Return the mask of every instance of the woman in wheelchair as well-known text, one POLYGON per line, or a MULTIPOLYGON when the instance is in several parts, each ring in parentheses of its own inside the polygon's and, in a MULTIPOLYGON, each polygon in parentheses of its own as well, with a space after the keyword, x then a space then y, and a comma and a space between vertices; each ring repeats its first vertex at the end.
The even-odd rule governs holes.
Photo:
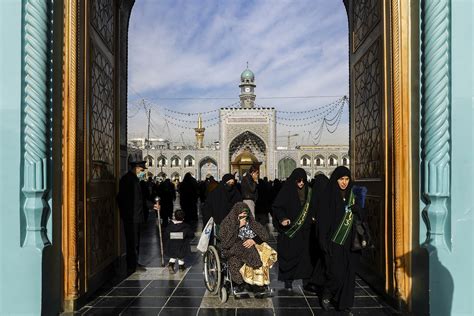
POLYGON ((230 212, 221 223, 219 231, 220 247, 225 258, 234 286, 234 293, 244 293, 249 290, 256 293, 260 293, 266 291, 270 282, 269 270, 277 259, 277 253, 266 243, 269 239, 269 234, 265 228, 259 223, 255 219, 251 213, 248 205, 242 202, 238 202, 233 207, 230 212))

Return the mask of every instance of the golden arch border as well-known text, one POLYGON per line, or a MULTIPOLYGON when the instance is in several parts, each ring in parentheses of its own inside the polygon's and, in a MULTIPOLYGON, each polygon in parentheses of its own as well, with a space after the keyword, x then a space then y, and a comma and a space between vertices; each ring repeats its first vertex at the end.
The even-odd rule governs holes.
MULTIPOLYGON (((418 151, 418 130, 415 124, 418 114, 419 103, 418 96, 418 20, 419 16, 418 1, 400 0, 386 0, 384 14, 390 17, 389 22, 384 25, 386 37, 384 53, 384 66, 386 73, 386 84, 390 95, 385 94, 385 102, 391 102, 393 109, 393 146, 390 151, 386 148, 387 153, 392 155, 393 166, 391 175, 387 175, 392 184, 393 192, 385 192, 390 205, 392 222, 386 229, 392 229, 394 240, 386 240, 387 253, 386 284, 387 293, 395 296, 405 304, 409 311, 411 307, 411 294, 413 285, 411 275, 411 253, 418 240, 413 231, 419 220, 413 213, 418 209, 418 192, 416 184, 418 180, 418 151)), ((76 111, 77 93, 78 38, 77 32, 81 14, 78 10, 78 0, 64 0, 63 76, 62 93, 63 97, 62 166, 62 243, 63 265, 63 310, 68 311, 75 310, 75 303, 81 292, 79 286, 81 276, 78 268, 77 237, 76 162, 76 127, 77 115, 76 111)), ((384 233, 389 236, 388 231, 384 233)))

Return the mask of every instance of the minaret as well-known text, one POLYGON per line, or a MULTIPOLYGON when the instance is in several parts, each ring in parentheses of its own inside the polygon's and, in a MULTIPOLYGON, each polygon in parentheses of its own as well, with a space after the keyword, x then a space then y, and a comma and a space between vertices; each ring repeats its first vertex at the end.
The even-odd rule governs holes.
POLYGON ((247 68, 242 72, 239 86, 241 89, 241 94, 239 95, 241 103, 241 108, 253 108, 256 96, 255 95, 254 88, 256 87, 255 82, 255 76, 253 72, 248 68, 248 61, 247 64, 247 68))
POLYGON ((204 148, 203 144, 205 128, 203 128, 202 122, 202 118, 200 113, 199 112, 198 120, 198 124, 197 128, 194 129, 197 143, 197 148, 199 149, 204 148))

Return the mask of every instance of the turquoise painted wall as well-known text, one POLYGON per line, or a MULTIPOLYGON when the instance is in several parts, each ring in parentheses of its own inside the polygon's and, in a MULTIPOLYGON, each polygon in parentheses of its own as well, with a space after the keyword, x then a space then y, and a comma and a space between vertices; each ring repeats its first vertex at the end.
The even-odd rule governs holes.
POLYGON ((452 0, 452 7, 452 141, 451 222, 452 252, 441 259, 445 262, 453 277, 454 283, 454 290, 452 310, 452 315, 474 315, 474 235, 473 231, 474 219, 474 134, 474 83, 473 79, 474 69, 473 57, 474 53, 473 47, 474 43, 474 4, 472 0, 452 0))
MULTIPOLYGON (((474 254, 474 235, 473 231, 474 219, 474 129, 474 83, 473 78, 474 70, 473 57, 474 31, 473 27, 474 11, 474 2, 470 0, 452 0, 451 6, 452 47, 451 52, 452 70, 452 79, 451 92, 452 96, 451 119, 452 146, 451 151, 451 194, 450 205, 451 215, 447 220, 445 232, 451 239, 450 250, 437 249, 441 269, 434 267, 430 267, 430 278, 439 279, 441 289, 449 290, 452 282, 453 288, 452 296, 451 315, 461 316, 474 315, 474 254), (442 267, 446 268, 452 278, 440 278, 440 272, 444 271, 442 267)), ((432 315, 447 316, 442 311, 444 306, 437 306, 438 302, 450 303, 445 301, 450 294, 446 291, 442 297, 430 297, 432 315)), ((444 290, 436 289, 438 295, 442 295, 444 290)))
POLYGON ((0 180, 0 315, 41 315, 41 291, 42 255, 39 250, 32 248, 20 248, 20 198, 21 194, 20 181, 21 143, 21 53, 22 13, 21 0, 1 0, 0 5, 0 180))

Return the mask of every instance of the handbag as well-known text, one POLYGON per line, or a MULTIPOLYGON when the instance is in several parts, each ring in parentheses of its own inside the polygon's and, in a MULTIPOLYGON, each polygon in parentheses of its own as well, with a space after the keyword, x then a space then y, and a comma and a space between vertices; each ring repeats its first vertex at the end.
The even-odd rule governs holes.
POLYGON ((352 244, 351 249, 353 251, 358 251, 366 249, 370 249, 374 248, 373 242, 369 227, 367 222, 362 220, 357 216, 355 216, 353 224, 354 235, 352 244))
MULTIPOLYGON (((373 242, 368 223, 360 218, 357 214, 354 218, 353 224, 354 236, 351 248, 352 251, 357 251, 374 248, 373 242)), ((354 186, 353 188, 356 198, 356 202, 360 207, 365 208, 365 200, 367 192, 367 188, 363 186, 354 186)))

